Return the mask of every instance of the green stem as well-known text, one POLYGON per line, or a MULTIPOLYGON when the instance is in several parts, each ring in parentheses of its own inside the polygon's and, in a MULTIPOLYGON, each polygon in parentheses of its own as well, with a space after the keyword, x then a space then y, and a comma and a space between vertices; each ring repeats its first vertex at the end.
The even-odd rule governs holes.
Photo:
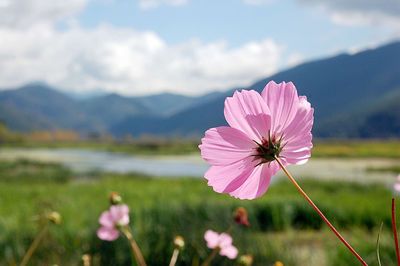
POLYGON ((320 210, 306 193, 299 185, 297 182, 284 166, 280 160, 279 158, 275 157, 276 160, 289 179, 295 186, 296 188, 300 193, 306 200, 328 226, 339 239, 349 250, 359 261, 362 265, 366 266, 368 265, 362 258, 354 249, 344 238, 331 223, 320 210))
POLYGON ((225 232, 227 234, 231 234, 232 231, 234 226, 231 224, 225 232))
POLYGON ((46 222, 46 223, 41 230, 37 235, 34 240, 31 244, 24 256, 21 263, 20 262, 20 266, 26 266, 32 256, 42 240, 46 234, 48 227, 48 222, 46 222))
POLYGON ((202 266, 208 266, 210 263, 215 257, 218 253, 219 252, 219 248, 217 247, 218 248, 214 248, 213 250, 207 258, 201 265, 202 266))
POLYGON ((134 239, 129 227, 128 226, 124 226, 126 227, 121 228, 121 230, 129 241, 131 246, 132 252, 136 261, 139 266, 147 266, 143 256, 137 243, 134 239))
POLYGON ((376 252, 378 264, 378 266, 383 266, 381 265, 380 252, 380 236, 382 232, 383 225, 383 221, 380 226, 380 231, 379 229, 376 245, 376 252))

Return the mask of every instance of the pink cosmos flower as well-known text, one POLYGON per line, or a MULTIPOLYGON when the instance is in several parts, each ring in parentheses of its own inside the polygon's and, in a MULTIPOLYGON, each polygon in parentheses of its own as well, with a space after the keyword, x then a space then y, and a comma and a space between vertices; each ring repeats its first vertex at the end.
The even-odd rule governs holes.
POLYGON ((99 222, 101 226, 97 231, 97 235, 100 239, 108 241, 112 241, 116 240, 119 236, 119 231, 118 227, 125 226, 129 224, 129 209, 127 205, 123 204, 124 205, 112 205, 108 211, 104 211, 99 218, 99 222))
POLYGON ((199 148, 202 156, 211 166, 204 176, 216 192, 227 193, 234 197, 241 199, 254 199, 264 194, 269 186, 272 177, 280 168, 274 157, 278 157, 284 165, 297 164, 305 164, 311 156, 312 141, 313 109, 305 96, 299 96, 293 82, 277 84, 271 80, 260 94, 253 90, 236 91, 232 97, 228 97, 225 101, 224 115, 229 126, 218 127, 207 130, 199 148))
POLYGON ((236 247, 232 245, 232 237, 229 235, 225 233, 218 234, 218 233, 211 230, 207 230, 205 233, 204 237, 207 243, 207 247, 211 249, 219 248, 219 253, 221 256, 225 256, 229 258, 230 259, 234 259, 238 256, 238 251, 236 247))
POLYGON ((397 180, 395 184, 394 185, 394 189, 398 192, 400 192, 400 173, 397 177, 397 180))

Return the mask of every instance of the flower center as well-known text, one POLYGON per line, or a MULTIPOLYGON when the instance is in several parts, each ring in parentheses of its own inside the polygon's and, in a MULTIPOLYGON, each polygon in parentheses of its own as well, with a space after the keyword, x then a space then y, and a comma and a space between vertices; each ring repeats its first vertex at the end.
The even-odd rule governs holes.
POLYGON ((269 134, 268 138, 263 138, 261 143, 254 141, 257 145, 255 149, 255 154, 253 155, 255 159, 256 160, 260 159, 261 161, 256 165, 262 165, 260 164, 268 163, 273 161, 278 157, 284 146, 283 144, 282 146, 282 136, 278 139, 274 136, 272 136, 269 134))

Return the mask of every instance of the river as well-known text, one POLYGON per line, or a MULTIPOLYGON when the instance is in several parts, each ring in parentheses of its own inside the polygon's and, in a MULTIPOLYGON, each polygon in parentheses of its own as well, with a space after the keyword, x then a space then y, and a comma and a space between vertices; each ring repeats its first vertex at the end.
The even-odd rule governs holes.
MULTIPOLYGON (((78 149, 74 148, 62 149, 31 148, 27 149, 23 148, 2 148, 0 151, 0 159, 4 159, 13 160, 21 158, 39 161, 60 163, 76 172, 99 171, 122 173, 136 172, 143 173, 153 176, 169 177, 169 178, 185 176, 188 177, 202 177, 209 166, 202 160, 198 154, 174 156, 144 156, 93 150, 78 149)), ((300 178, 302 177, 324 179, 336 179, 363 182, 381 182, 389 184, 393 183, 396 175, 392 173, 366 171, 367 167, 386 167, 400 164, 398 159, 369 158, 365 159, 333 158, 311 158, 307 164, 298 166, 290 166, 289 169, 295 177, 300 178)), ((283 174, 278 172, 277 178, 282 178, 283 174)))

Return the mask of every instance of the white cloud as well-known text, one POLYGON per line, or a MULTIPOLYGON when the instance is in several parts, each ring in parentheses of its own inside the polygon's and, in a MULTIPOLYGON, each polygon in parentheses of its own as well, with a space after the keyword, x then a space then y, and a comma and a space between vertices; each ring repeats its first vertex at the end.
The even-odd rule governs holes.
POLYGON ((139 7, 143 9, 149 9, 156 8, 162 5, 180 6, 185 4, 189 1, 187 0, 139 0, 139 7))
POLYGON ((390 27, 391 29, 398 30, 400 29, 400 17, 395 17, 377 12, 371 12, 367 14, 359 12, 349 11, 332 11, 331 14, 331 18, 333 22, 339 25, 348 26, 361 26, 368 25, 386 27, 390 27))
MULTIPOLYGON (((334 23, 346 26, 362 26, 366 25, 373 26, 388 26, 397 30, 400 30, 400 0, 292 0, 298 3, 319 8, 327 12, 334 23)), ((242 0, 244 4, 253 5, 262 5, 271 4, 277 0, 242 0)))
POLYGON ((211 89, 225 89, 231 86, 236 86, 252 82, 255 78, 263 77, 277 70, 282 49, 273 41, 268 39, 258 42, 250 42, 238 47, 233 48, 223 41, 204 43, 194 40, 174 45, 170 45, 153 32, 142 32, 129 29, 122 29, 107 25, 101 25, 94 29, 84 29, 76 25, 59 32, 54 26, 45 24, 38 24, 25 29, 18 28, 0 27, 0 70, 0 87, 12 87, 36 80, 40 80, 67 89, 79 91, 97 88, 128 94, 144 94, 162 91, 172 91, 189 94, 203 93, 211 89))
POLYGON ((398 30, 400 27, 400 0, 296 0, 302 4, 317 6, 328 12, 335 23, 348 26, 370 25, 375 26, 388 26, 398 30))
MULTIPOLYGON (((43 81, 66 90, 80 91, 100 89, 128 94, 145 94, 163 91, 171 91, 189 94, 199 94, 211 90, 249 84, 256 79, 275 72, 280 63, 282 47, 270 39, 246 43, 238 47, 232 47, 224 41, 217 41, 205 43, 198 40, 189 40, 178 44, 170 45, 153 31, 139 31, 129 28, 120 28, 105 24, 89 29, 82 28, 77 22, 68 24, 62 31, 56 27, 58 21, 74 20, 74 14, 83 9, 88 0, 54 0, 50 1, 38 0, 0 0, 0 88, 10 88, 34 81, 43 81)), ((147 0, 147 3, 158 4, 183 4, 187 0, 175 0, 153 1, 147 0)))
POLYGON ((305 59, 303 54, 299 53, 293 53, 289 55, 287 61, 287 67, 293 67, 302 63, 304 60, 305 59))
POLYGON ((88 1, 89 0, 0 0, 0 26, 7 27, 27 27, 33 24, 51 24, 62 19, 68 18, 77 13, 84 8, 88 1))

